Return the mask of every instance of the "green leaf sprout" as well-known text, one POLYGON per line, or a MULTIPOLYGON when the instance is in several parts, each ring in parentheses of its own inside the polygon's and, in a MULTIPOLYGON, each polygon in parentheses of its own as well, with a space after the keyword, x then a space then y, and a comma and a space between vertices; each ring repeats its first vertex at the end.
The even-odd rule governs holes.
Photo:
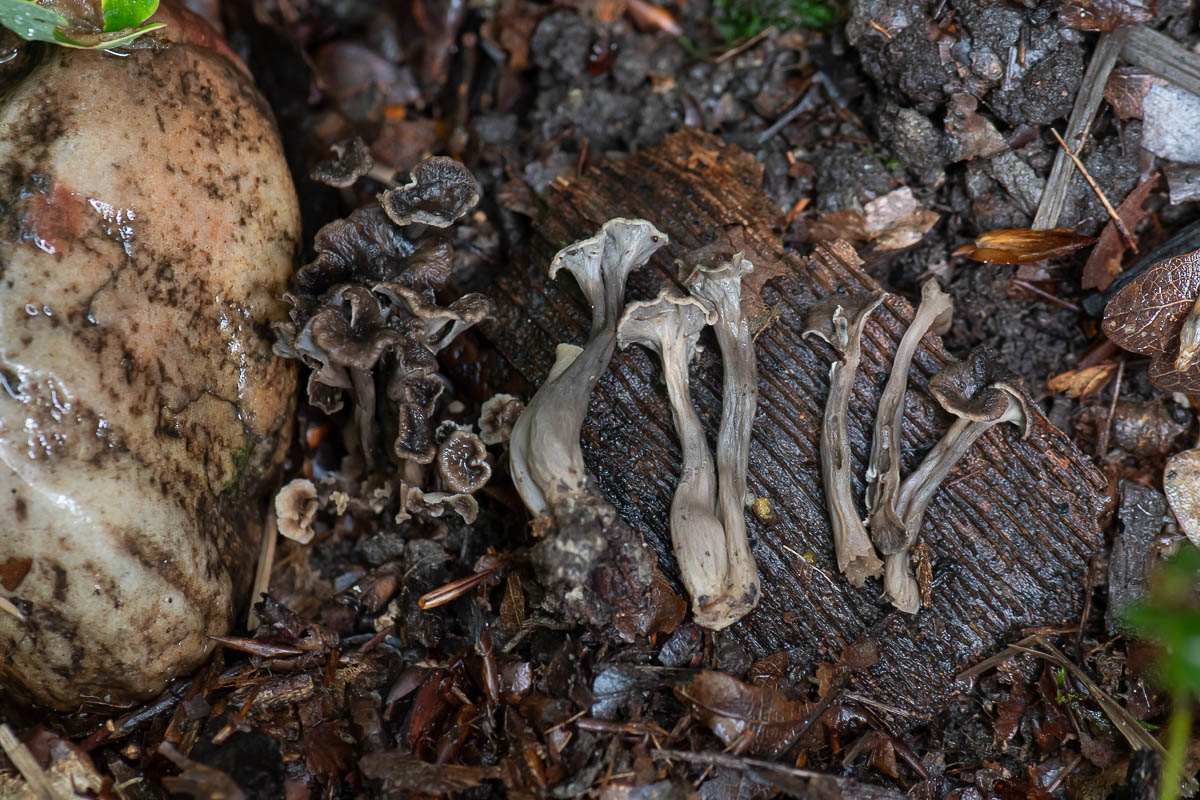
POLYGON ((1160 784, 1160 800, 1173 800, 1178 797, 1188 742, 1191 737, 1193 701, 1200 698, 1200 550, 1186 544, 1183 549, 1165 565, 1151 585, 1147 600, 1132 607, 1127 614, 1128 624, 1143 635, 1161 645, 1162 653, 1156 665, 1157 682, 1170 693, 1172 700, 1163 772, 1160 784))
POLYGON ((25 40, 47 42, 77 49, 111 49, 127 45, 146 33, 164 27, 163 23, 142 24, 158 9, 158 0, 99 0, 99 7, 94 3, 89 4, 93 13, 89 16, 78 13, 79 4, 68 5, 52 0, 0 0, 0 24, 25 40))

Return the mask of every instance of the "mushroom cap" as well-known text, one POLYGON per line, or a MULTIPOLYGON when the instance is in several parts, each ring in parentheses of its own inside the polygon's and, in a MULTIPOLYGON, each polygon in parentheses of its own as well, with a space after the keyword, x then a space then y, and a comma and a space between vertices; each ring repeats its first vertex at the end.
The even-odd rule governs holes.
POLYGON ((681 341, 684 345, 685 361, 690 362, 703 327, 716 323, 717 314, 710 306, 696 298, 683 296, 671 287, 665 287, 653 301, 634 301, 627 305, 618 325, 618 344, 623 349, 632 344, 638 344, 653 350, 662 356, 664 345, 672 341, 681 341))
POLYGON ((448 227, 479 202, 479 194, 474 176, 459 162, 449 157, 433 157, 420 162, 411 173, 411 182, 405 186, 389 190, 379 195, 379 200, 390 219, 399 226, 417 223, 443 228, 448 227))
POLYGON ((477 491, 490 479, 493 470, 487 460, 487 450, 481 439, 467 426, 459 426, 451 422, 443 423, 443 429, 438 431, 440 442, 437 458, 438 472, 446 486, 454 493, 467 494, 477 491))
POLYGON ((317 295, 336 284, 358 278, 376 281, 396 279, 407 270, 409 257, 414 254, 415 246, 388 218, 381 207, 373 205, 353 211, 348 218, 331 221, 318 230, 314 238, 315 259, 298 270, 296 274, 297 285, 305 292, 317 295))
POLYGON ((621 298, 615 296, 617 288, 623 294, 627 275, 644 265, 652 254, 668 242, 668 237, 648 221, 641 219, 613 218, 604 223, 596 234, 562 249, 553 258, 548 271, 549 278, 554 279, 560 269, 565 268, 573 275, 593 309, 601 311, 601 318, 611 315, 614 321, 621 298), (614 297, 610 300, 606 293, 606 287, 610 287, 614 297))
POLYGON ((314 533, 312 526, 319 505, 316 487, 310 480, 301 478, 293 480, 281 488, 274 499, 277 529, 280 534, 301 544, 306 544, 312 540, 314 533))
POLYGON ((949 294, 943 291, 936 278, 931 278, 923 284, 919 312, 921 308, 928 308, 936 314, 929 326, 929 330, 940 336, 948 332, 952 324, 954 308, 953 301, 949 294))
POLYGON ((959 417, 976 422, 1011 421, 1021 428, 1022 438, 1028 436, 1032 414, 1032 403, 1021 388, 1011 381, 998 379, 994 356, 984 348, 974 348, 966 360, 953 362, 932 378, 929 383, 929 390, 943 408, 959 417))
POLYGON ((866 321, 870 314, 884 300, 885 294, 881 289, 872 292, 853 294, 832 294, 819 299, 811 308, 806 317, 804 335, 815 335, 827 342, 840 353, 845 354, 850 347, 850 343, 859 340, 866 321))
POLYGON ((335 157, 318 163, 309 174, 311 179, 336 188, 349 188, 361 177, 369 172, 373 166, 373 160, 367 146, 360 136, 333 144, 331 148, 335 157))
POLYGON ((498 393, 482 403, 478 422, 481 440, 487 445, 501 444, 509 440, 513 426, 524 408, 524 403, 512 395, 505 393, 498 393))

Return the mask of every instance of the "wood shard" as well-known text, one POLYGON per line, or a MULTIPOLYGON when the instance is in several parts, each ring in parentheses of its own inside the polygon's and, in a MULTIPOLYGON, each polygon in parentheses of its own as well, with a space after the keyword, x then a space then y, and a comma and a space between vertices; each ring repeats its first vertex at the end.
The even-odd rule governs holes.
MULTIPOLYGON (((896 613, 881 600, 874 580, 857 589, 837 574, 820 472, 819 433, 829 380, 828 352, 813 348, 801 337, 806 313, 816 300, 835 291, 868 292, 879 288, 847 245, 821 247, 807 259, 783 250, 775 231, 782 229, 782 214, 762 190, 762 166, 750 155, 707 134, 687 128, 626 159, 600 158, 582 174, 549 187, 548 212, 535 226, 526 261, 504 271, 492 289, 498 321, 486 331, 505 366, 536 387, 554 361, 555 344, 585 341, 590 316, 570 281, 548 281, 544 268, 562 245, 585 237, 611 216, 645 217, 671 239, 644 270, 630 276, 630 298, 650 298, 676 277, 675 261, 735 230, 749 250, 780 261, 778 274, 759 288, 759 300, 773 315, 756 340, 760 395, 751 450, 748 492, 770 501, 771 520, 748 515, 748 528, 762 583, 762 598, 756 610, 725 631, 757 659, 786 649, 796 661, 835 661, 843 647, 865 635, 878 642, 880 662, 855 678, 854 692, 910 714, 896 724, 914 725, 945 707, 956 674, 1004 644, 1016 629, 1077 623, 1090 556, 1100 546, 1098 489, 1107 483, 1063 434, 1038 415, 1026 442, 1000 428, 986 433, 931 503, 923 532, 932 561, 931 607, 914 616, 896 613), (836 577, 821 581, 794 553, 816 553, 815 567, 836 577)), ((595 391, 582 435, 585 460, 602 490, 630 524, 641 529, 664 569, 677 578, 667 522, 681 455, 653 359, 635 348, 617 355, 595 391)), ((873 416, 893 353, 914 311, 903 299, 889 298, 875 313, 863 339, 862 365, 850 401, 850 435, 857 500, 861 501, 873 416)), ((906 474, 947 427, 926 390, 929 378, 943 367, 948 356, 926 339, 914 357, 901 457, 906 474)), ((692 364, 691 394, 711 442, 720 419, 721 375, 718 350, 711 342, 692 364)))

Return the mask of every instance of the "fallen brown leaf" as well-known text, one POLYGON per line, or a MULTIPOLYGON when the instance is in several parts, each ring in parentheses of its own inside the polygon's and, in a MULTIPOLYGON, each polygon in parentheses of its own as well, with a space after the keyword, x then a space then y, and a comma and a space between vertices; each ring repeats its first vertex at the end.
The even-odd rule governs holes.
POLYGON ((1059 11, 1060 22, 1067 27, 1087 31, 1112 31, 1123 25, 1131 25, 1149 21, 1154 17, 1155 0, 1066 0, 1059 11))
POLYGON ((1200 290, 1200 250, 1165 259, 1155 264, 1124 287, 1106 306, 1102 328, 1108 338, 1123 349, 1149 356, 1153 359, 1149 369, 1150 381, 1161 390, 1189 393, 1200 391, 1200 362, 1194 363, 1182 372, 1176 369, 1175 362, 1179 350, 1181 329, 1200 290))
POLYGON ((903 187, 866 203, 862 214, 852 209, 844 209, 826 214, 810 225, 810 233, 814 239, 822 241, 841 239, 870 242, 879 250, 901 249, 916 244, 937 222, 940 216, 935 212, 920 208, 909 187, 903 187))
MULTIPOLYGON (((1105 226, 1083 269, 1081 280, 1082 288, 1103 290, 1108 288, 1120 272, 1122 258, 1127 246, 1111 219, 1105 226)), ((1143 180, 1131 191, 1117 208, 1117 213, 1127 229, 1132 232, 1148 211, 1143 206, 1151 190, 1155 187, 1159 177, 1157 172, 1143 180)))
POLYGON ((1037 230, 1017 228, 989 231, 977 237, 972 244, 963 245, 953 252, 954 256, 964 256, 985 263, 1022 264, 1063 255, 1092 244, 1097 240, 1066 229, 1037 230))
POLYGON ((1051 391, 1064 393, 1073 398, 1084 398, 1098 391, 1106 385, 1115 373, 1117 366, 1116 362, 1106 362, 1081 369, 1070 370, 1051 377, 1046 384, 1051 391))
POLYGON ((720 740, 736 754, 748 753, 773 758, 783 753, 794 743, 810 708, 808 703, 790 700, 773 687, 748 685, 724 673, 704 670, 689 683, 675 685, 676 698, 691 705, 692 713, 707 725, 720 740))

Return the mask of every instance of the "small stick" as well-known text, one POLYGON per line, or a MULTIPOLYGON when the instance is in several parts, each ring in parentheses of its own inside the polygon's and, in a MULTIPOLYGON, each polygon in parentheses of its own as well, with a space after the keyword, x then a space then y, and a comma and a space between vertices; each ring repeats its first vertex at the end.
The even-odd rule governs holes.
POLYGON ((868 22, 868 25, 884 36, 885 38, 889 40, 893 38, 892 34, 873 19, 868 22))
POLYGON ((26 619, 24 615, 13 603, 3 596, 0 596, 0 610, 8 613, 12 615, 22 622, 26 619))
POLYGON ((268 591, 275 558, 277 535, 276 527, 277 523, 274 509, 269 507, 264 526, 263 540, 260 545, 260 549, 255 576, 250 596, 251 600, 247 618, 247 630, 252 633, 256 630, 259 625, 260 621, 254 609, 255 603, 261 594, 268 591))
POLYGON ((0 723, 0 748, 25 780, 37 800, 62 800, 25 744, 19 740, 8 724, 0 723))
POLYGON ((1014 278, 1011 282, 1013 285, 1025 290, 1065 310, 1080 313, 1082 310, 1077 304, 1071 303, 1045 291, 1030 283, 1023 280, 1014 278))
POLYGON ((711 63, 720 64, 753 47, 769 36, 773 36, 778 32, 776 27, 769 26, 740 44, 736 45, 713 59, 711 63))
POLYGON ((1119 360, 1111 399, 1107 417, 1098 441, 1097 457, 1103 457, 1107 452, 1113 418, 1115 414, 1115 408, 1121 387, 1125 362, 1123 358, 1119 360))
POLYGON ((1051 127, 1051 132, 1055 138, 1097 196, 1120 234, 1135 255, 1139 252, 1136 243, 1124 222, 1113 207, 1101 189, 1092 177, 1076 154, 1072 152, 1057 130, 1051 127))

